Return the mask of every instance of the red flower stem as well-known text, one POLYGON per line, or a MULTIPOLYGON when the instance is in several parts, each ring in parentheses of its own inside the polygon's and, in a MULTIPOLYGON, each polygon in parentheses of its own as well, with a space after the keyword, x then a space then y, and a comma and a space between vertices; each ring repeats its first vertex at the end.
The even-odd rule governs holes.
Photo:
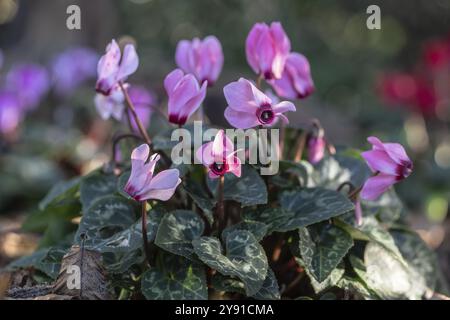
POLYGON ((219 180, 218 191, 217 196, 218 194, 218 200, 216 208, 216 219, 215 223, 219 238, 221 234, 223 229, 225 228, 226 224, 224 205, 224 176, 221 176, 219 180))
POLYGON ((257 77, 256 84, 257 88, 261 90, 261 84, 263 77, 263 75, 261 74, 257 77))
POLYGON ((304 149, 305 148, 307 135, 305 131, 302 131, 302 132, 298 138, 297 141, 295 150, 296 150, 294 158, 294 161, 297 162, 301 161, 304 149))
POLYGON ((127 122, 130 132, 134 132, 135 131, 132 125, 132 124, 129 112, 127 111, 126 113, 125 111, 127 122))
POLYGON ((130 111, 137 125, 142 136, 147 144, 151 147, 152 143, 150 137, 149 137, 147 132, 139 118, 137 114, 134 106, 129 96, 127 91, 121 82, 119 82, 119 85, 125 97, 127 104, 128 108, 130 111))
POLYGON ((142 225, 143 247, 146 258, 147 264, 151 267, 150 251, 147 234, 147 218, 146 201, 142 201, 141 204, 142 225))

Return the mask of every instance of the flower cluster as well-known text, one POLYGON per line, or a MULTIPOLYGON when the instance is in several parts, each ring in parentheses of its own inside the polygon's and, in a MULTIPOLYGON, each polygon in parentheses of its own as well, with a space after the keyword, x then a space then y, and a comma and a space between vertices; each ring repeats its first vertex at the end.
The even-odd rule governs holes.
MULTIPOLYGON (((280 23, 275 22, 270 25, 258 22, 251 30, 246 41, 246 51, 247 61, 258 77, 256 82, 241 78, 224 86, 223 91, 227 106, 223 115, 233 127, 240 129, 272 126, 280 120, 281 124, 288 124, 285 112, 296 112, 296 106, 290 101, 283 101, 279 98, 300 99, 309 96, 314 90, 309 62, 305 56, 296 52, 291 52, 291 43, 280 23), (269 91, 263 92, 261 86, 262 78, 274 89, 276 96, 269 91)), ((203 39, 181 40, 176 47, 175 61, 178 66, 165 77, 164 86, 168 99, 168 121, 179 126, 183 126, 200 107, 207 95, 207 88, 217 83, 224 61, 222 47, 217 37, 209 36, 203 39)), ((113 40, 108 46, 105 54, 98 63, 98 72, 96 106, 101 116, 105 118, 112 116, 117 119, 122 119, 125 98, 133 114, 137 114, 136 121, 142 120, 144 127, 148 127, 148 121, 155 98, 142 87, 131 87, 125 82, 128 76, 136 71, 139 61, 134 45, 129 44, 125 46, 122 53, 117 43, 113 40)), ((373 146, 373 150, 361 153, 373 173, 356 194, 350 195, 354 202, 357 222, 361 224, 362 214, 361 200, 375 200, 391 186, 410 175, 413 165, 402 146, 396 143, 383 143, 377 138, 371 136, 368 140, 373 146)), ((150 156, 150 145, 144 144, 133 150, 131 157, 131 173, 124 190, 134 199, 142 202, 150 199, 167 200, 172 197, 181 181, 179 169, 166 169, 155 175, 155 168, 160 157, 157 153, 150 156)), ((233 142, 225 134, 224 130, 219 130, 213 141, 205 143, 196 151, 195 155, 207 170, 210 179, 220 178, 229 173, 241 177, 241 161, 237 155, 233 142)), ((325 138, 323 129, 318 121, 314 119, 312 128, 302 143, 308 150, 308 159, 311 164, 318 164, 324 157, 328 144, 325 138)), ((132 126, 134 131, 138 132, 138 123, 133 122, 132 126)))

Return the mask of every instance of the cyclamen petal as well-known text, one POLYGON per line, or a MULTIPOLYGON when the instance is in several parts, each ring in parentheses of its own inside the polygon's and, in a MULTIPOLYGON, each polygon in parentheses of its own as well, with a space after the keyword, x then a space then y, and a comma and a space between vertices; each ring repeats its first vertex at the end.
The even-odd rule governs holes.
POLYGON ((245 129, 260 125, 268 127, 273 126, 278 118, 285 122, 288 122, 283 113, 289 111, 296 111, 295 107, 291 102, 283 101, 273 105, 272 100, 249 81, 243 78, 229 84, 224 87, 224 93, 228 106, 225 110, 224 116, 230 124, 237 128, 245 129))
POLYGON ((181 125, 185 124, 187 120, 200 106, 206 95, 206 81, 200 87, 195 77, 191 74, 185 74, 180 69, 176 69, 167 75, 164 82, 165 87, 169 100, 168 104, 169 122, 181 125))
POLYGON ((253 26, 246 40, 246 54, 247 60, 252 69, 258 74, 264 76, 267 80, 272 79, 280 79, 284 70, 287 57, 290 51, 290 41, 279 22, 274 22, 269 26, 264 23, 258 23, 253 26))
POLYGON ((395 161, 384 151, 378 150, 372 150, 370 151, 362 152, 361 155, 365 160, 372 172, 377 172, 377 171, 388 174, 395 175, 397 170, 397 165, 395 161))
POLYGON ((215 137, 214 141, 206 143, 199 148, 196 152, 196 156, 208 170, 208 176, 213 179, 223 176, 229 171, 240 178, 241 172, 241 163, 234 150, 234 146, 232 142, 225 134, 223 130, 219 130, 215 137))
POLYGON ((107 46, 105 55, 100 58, 97 69, 98 77, 96 85, 96 91, 104 95, 108 96, 113 88, 119 85, 119 83, 124 81, 130 75, 136 71, 139 63, 139 60, 137 54, 133 45, 131 44, 126 45, 124 50, 123 57, 121 54, 120 49, 115 40, 112 40, 110 44, 107 46))
POLYGON ((295 52, 289 54, 282 75, 280 79, 270 81, 270 83, 279 96, 288 99, 300 99, 309 96, 314 90, 314 85, 311 74, 309 63, 305 56, 295 52))
POLYGON ((257 118, 254 114, 249 113, 235 110, 228 106, 225 110, 224 115, 226 119, 230 124, 231 125, 236 128, 243 129, 251 128, 259 125, 260 124, 257 118))
POLYGON ((115 118, 117 120, 121 120, 125 107, 124 102, 125 98, 120 88, 116 87, 110 91, 109 95, 105 96, 105 95, 99 93, 95 96, 94 100, 97 112, 100 114, 101 118, 105 120, 111 117, 115 118))
POLYGON ((324 138, 322 137, 311 137, 308 141, 308 161, 313 164, 317 164, 319 162, 323 159, 325 152, 326 142, 324 138))
POLYGON ((367 200, 375 200, 381 196, 385 192, 394 184, 397 182, 396 177, 391 175, 384 174, 380 174, 370 178, 364 184, 360 194, 362 199, 367 200))
POLYGON ((221 44, 217 38, 213 36, 209 36, 202 40, 195 38, 191 41, 183 40, 178 43, 175 58, 177 64, 184 72, 193 74, 200 83, 207 81, 209 86, 213 85, 216 81, 222 69, 224 57, 223 56, 221 44))
POLYGON ((160 158, 158 154, 153 154, 147 163, 147 159, 149 155, 150 149, 146 143, 133 150, 131 157, 132 167, 130 176, 124 190, 126 192, 137 201, 143 201, 151 199, 156 199, 166 201, 172 197, 177 187, 181 182, 178 169, 163 170, 154 176, 154 171, 156 164, 160 158))
POLYGON ((151 179, 149 183, 142 191, 139 197, 142 199, 155 199, 159 200, 166 201, 171 198, 175 191, 177 187, 181 182, 181 180, 179 177, 179 169, 169 169, 163 171, 159 173, 151 179))
POLYGON ((364 152, 361 154, 370 168, 376 175, 368 179, 364 185, 361 194, 362 199, 373 200, 377 198, 391 186, 407 177, 411 174, 414 165, 407 155, 404 149, 400 144, 394 143, 382 143, 377 137, 369 137, 368 140, 373 146, 373 150, 364 152))
POLYGON ((120 64, 120 66, 116 76, 119 81, 123 80, 127 77, 132 74, 137 70, 139 63, 139 59, 134 46, 135 45, 129 44, 125 46, 123 55, 122 60, 120 64))

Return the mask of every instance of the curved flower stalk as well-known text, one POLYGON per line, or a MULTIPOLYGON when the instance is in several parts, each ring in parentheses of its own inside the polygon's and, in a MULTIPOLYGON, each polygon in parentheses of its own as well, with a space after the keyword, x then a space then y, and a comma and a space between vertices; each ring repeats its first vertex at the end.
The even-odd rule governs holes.
POLYGON ((260 125, 265 126, 272 126, 278 118, 288 124, 288 119, 283 113, 290 111, 296 111, 294 104, 285 100, 274 105, 271 99, 257 88, 248 80, 240 77, 239 81, 233 82, 225 86, 223 90, 228 106, 225 110, 225 117, 231 125, 237 128, 246 129, 260 125))
POLYGON ((291 48, 290 40, 285 33, 280 22, 272 22, 270 27, 264 23, 258 23, 253 26, 246 40, 246 54, 247 60, 252 69, 261 77, 263 77, 267 80, 276 79, 280 79, 282 75, 289 52, 291 48))
POLYGON ((208 36, 202 40, 195 38, 191 41, 186 40, 182 40, 177 44, 175 59, 177 64, 184 72, 193 74, 200 83, 207 81, 208 86, 212 86, 217 80, 223 67, 224 58, 221 45, 218 39, 214 36, 208 36))
POLYGON ((27 63, 25 64, 21 64, 14 67, 7 73, 5 86, 7 90, 15 93, 19 100, 20 106, 25 110, 33 110, 38 106, 44 96, 46 95, 50 88, 50 78, 47 71, 43 66, 37 64, 27 63))
POLYGON ((203 165, 207 168, 209 178, 215 179, 223 176, 229 172, 238 177, 241 177, 241 160, 236 156, 237 151, 234 151, 234 146, 232 141, 225 135, 224 130, 219 130, 213 142, 209 142, 203 145, 197 150, 196 155, 197 159, 201 161, 203 165))
POLYGON ((311 74, 309 62, 305 56, 299 53, 294 52, 290 53, 286 61, 285 67, 281 78, 273 80, 269 82, 280 97, 291 99, 300 99, 305 98, 314 92, 314 85, 311 74))
POLYGON ((361 153, 374 175, 367 180, 363 186, 361 192, 361 198, 367 200, 375 200, 389 188, 396 183, 408 177, 411 173, 413 169, 413 164, 406 153, 402 145, 395 143, 382 143, 377 137, 370 137, 367 139, 373 146, 372 150, 361 153))
POLYGON ((184 125, 189 117, 199 108, 206 95, 207 81, 204 81, 200 87, 195 77, 191 74, 184 74, 182 70, 176 69, 167 75, 164 81, 164 85, 168 96, 168 102, 169 122, 180 125, 184 125))
POLYGON ((150 147, 146 144, 142 144, 142 145, 134 149, 131 155, 131 159, 132 167, 129 179, 124 189, 124 191, 137 201, 145 201, 151 199, 166 201, 172 197, 177 187, 181 182, 178 169, 172 169, 164 170, 155 175, 154 174, 155 167, 160 158, 161 157, 157 154, 152 155, 149 159, 150 147))

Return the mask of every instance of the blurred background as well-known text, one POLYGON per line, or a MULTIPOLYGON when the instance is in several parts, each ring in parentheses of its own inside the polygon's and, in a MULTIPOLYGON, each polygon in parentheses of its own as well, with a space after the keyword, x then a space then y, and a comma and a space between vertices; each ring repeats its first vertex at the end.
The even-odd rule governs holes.
POLYGON ((178 40, 215 35, 221 41, 225 57, 224 68, 217 84, 208 91, 205 112, 215 124, 227 126, 222 114, 226 104, 221 91, 224 85, 241 77, 255 78, 246 61, 244 45, 247 34, 255 22, 281 21, 292 43, 292 50, 303 53, 310 60, 316 91, 311 97, 296 103, 298 112, 289 116, 293 125, 300 125, 315 117, 321 120, 329 140, 336 145, 346 145, 361 149, 370 148, 365 137, 375 135, 386 141, 395 141, 405 145, 415 164, 415 171, 406 182, 395 187, 412 214, 407 217, 430 247, 437 250, 442 267, 450 276, 450 224, 449 220, 450 176, 450 0, 353 1, 299 0, 208 0, 172 1, 154 0, 58 0, 0 0, 0 268, 12 259, 33 250, 36 236, 22 233, 20 227, 23 216, 36 208, 37 203, 56 181, 89 172, 109 159, 112 130, 121 124, 101 120, 94 107, 96 64, 106 45, 112 39, 136 43, 140 61, 138 72, 129 79, 132 84, 142 86, 154 104, 165 110, 165 94, 162 84, 165 75, 175 68, 174 55, 178 40), (369 30, 366 26, 366 9, 372 3, 381 7, 381 30, 369 30), (67 6, 77 4, 81 9, 81 30, 67 30, 67 6))

